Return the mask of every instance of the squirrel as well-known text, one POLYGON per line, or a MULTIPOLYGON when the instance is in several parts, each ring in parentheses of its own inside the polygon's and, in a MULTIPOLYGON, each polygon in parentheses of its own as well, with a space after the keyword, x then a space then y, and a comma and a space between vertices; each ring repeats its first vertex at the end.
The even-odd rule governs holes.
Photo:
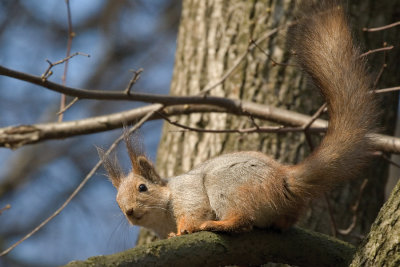
POLYGON ((320 89, 327 102, 330 119, 327 131, 319 147, 303 161, 295 165, 282 164, 262 153, 249 151, 224 154, 208 160, 186 173, 166 179, 160 177, 151 163, 133 143, 132 139, 125 133, 125 141, 133 169, 127 176, 123 173, 117 161, 101 155, 110 180, 118 192, 116 198, 118 205, 130 223, 152 229, 162 238, 202 231, 242 232, 257 228, 273 228, 284 230, 295 224, 311 199, 316 198, 339 183, 355 177, 366 163, 372 150, 372 141, 367 136, 375 131, 377 118, 377 105, 371 90, 371 82, 365 62, 360 56, 359 48, 354 45, 352 36, 344 10, 338 1, 324 0, 322 1, 306 1, 301 8, 305 16, 297 21, 291 28, 288 35, 300 65, 311 78, 316 87, 320 89))

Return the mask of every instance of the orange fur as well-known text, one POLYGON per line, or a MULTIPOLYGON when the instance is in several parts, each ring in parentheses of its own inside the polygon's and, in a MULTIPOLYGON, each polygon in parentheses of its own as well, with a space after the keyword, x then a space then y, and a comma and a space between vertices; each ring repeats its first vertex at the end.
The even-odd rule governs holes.
POLYGON ((251 230, 252 227, 247 218, 243 217, 243 213, 242 215, 240 211, 237 211, 237 214, 235 214, 228 216, 222 220, 216 221, 206 221, 201 224, 199 230, 215 231, 236 232, 240 232, 247 231, 251 230))

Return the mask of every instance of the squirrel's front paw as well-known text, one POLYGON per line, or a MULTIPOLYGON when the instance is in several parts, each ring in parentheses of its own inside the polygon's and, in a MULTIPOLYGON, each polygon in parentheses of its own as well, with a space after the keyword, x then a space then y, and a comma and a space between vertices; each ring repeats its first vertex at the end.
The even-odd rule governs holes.
POLYGON ((170 233, 169 233, 167 237, 168 239, 174 237, 178 236, 177 235, 176 233, 172 232, 170 233))
POLYGON ((168 238, 170 238, 174 237, 188 234, 192 233, 192 231, 184 230, 182 230, 176 233, 172 232, 168 234, 168 238))

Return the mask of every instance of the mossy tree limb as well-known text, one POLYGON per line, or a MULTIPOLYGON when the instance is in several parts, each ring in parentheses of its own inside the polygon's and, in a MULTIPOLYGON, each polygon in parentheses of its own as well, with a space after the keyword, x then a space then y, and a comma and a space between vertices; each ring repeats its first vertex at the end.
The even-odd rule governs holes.
POLYGON ((158 241, 144 245, 113 255, 92 257, 85 261, 74 261, 65 266, 149 266, 202 266, 249 265, 258 265, 269 262, 278 262, 303 266, 348 266, 355 251, 354 247, 349 244, 322 234, 297 228, 293 228, 283 233, 267 230, 255 230, 249 233, 239 234, 221 234, 209 232, 202 232, 158 241))

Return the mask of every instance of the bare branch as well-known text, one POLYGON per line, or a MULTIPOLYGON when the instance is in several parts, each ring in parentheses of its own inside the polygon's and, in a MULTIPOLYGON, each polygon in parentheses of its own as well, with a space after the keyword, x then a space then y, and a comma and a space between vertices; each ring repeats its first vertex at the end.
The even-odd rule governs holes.
POLYGON ((6 205, 2 208, 0 210, 0 215, 5 211, 11 208, 11 206, 12 205, 8 204, 6 205))
POLYGON ((140 75, 143 71, 143 69, 141 68, 136 71, 134 70, 130 70, 133 72, 133 76, 128 85, 126 89, 125 88, 125 93, 128 95, 132 94, 131 93, 131 89, 136 82, 140 79, 140 75))
POLYGON ((76 97, 71 101, 71 102, 58 112, 57 111, 57 115, 59 115, 63 113, 67 110, 80 99, 76 97))
MULTIPOLYGON (((70 55, 72 43, 72 39, 75 37, 75 33, 73 32, 71 15, 70 4, 69 0, 65 0, 66 5, 67 9, 68 27, 68 37, 67 44, 66 57, 67 59, 70 55)), ((60 123, 63 119, 64 112, 60 112, 64 110, 65 110, 66 98, 65 94, 62 94, 61 97, 60 102, 60 106, 58 114, 58 120, 60 123)), ((62 78, 62 85, 66 85, 67 76, 68 70, 68 65, 69 61, 68 58, 65 62, 64 67, 64 72, 62 78)))
MULTIPOLYGON (((255 127, 239 129, 232 129, 214 130, 210 129, 198 128, 183 125, 175 121, 170 120, 166 115, 165 117, 162 113, 158 113, 162 118, 172 125, 190 131, 206 133, 238 133, 242 134, 247 133, 280 133, 299 132, 303 132, 305 128, 301 127, 286 127, 281 125, 279 126, 275 126, 263 127, 256 125, 255 127)), ((321 132, 326 131, 326 128, 312 128, 311 131, 316 132, 321 132)))
POLYGON ((378 151, 374 153, 376 154, 374 155, 382 157, 385 160, 390 164, 400 169, 400 164, 394 161, 389 157, 383 153, 379 151, 378 151))
POLYGON ((30 125, 24 125, 0 129, 0 146, 4 146, 10 148, 17 148, 23 145, 35 143, 47 139, 58 139, 73 136, 87 134, 119 128, 125 123, 134 123, 163 106, 159 104, 155 104, 146 107, 113 114, 105 116, 101 116, 85 119, 73 121, 57 123, 49 123, 30 125))
POLYGON ((329 216, 330 220, 331 230, 332 236, 336 237, 337 235, 337 226, 333 211, 332 206, 330 203, 330 201, 327 193, 324 193, 324 199, 327 206, 329 216))
POLYGON ((373 53, 384 51, 386 51, 390 50, 394 48, 394 46, 390 46, 388 47, 384 47, 372 50, 370 50, 360 55, 360 57, 364 57, 369 55, 373 53))
POLYGON ((338 233, 339 233, 342 235, 349 235, 353 230, 356 225, 358 217, 358 209, 361 202, 362 196, 363 193, 368 182, 368 179, 364 179, 360 187, 360 190, 359 190, 357 199, 354 205, 352 205, 351 210, 352 214, 353 212, 352 220, 351 224, 345 229, 338 229, 338 233))
POLYGON ((371 28, 363 28, 363 31, 372 32, 384 30, 400 25, 400 21, 387 25, 381 27, 371 28))
MULTIPOLYGON (((105 91, 101 90, 97 90, 81 89, 65 86, 45 80, 43 81, 40 77, 25 73, 6 68, 0 65, 0 75, 7 76, 41 86, 48 89, 71 96, 77 97, 81 99, 113 100, 139 101, 150 103, 159 103, 165 106, 178 105, 193 104, 214 105, 223 107, 227 109, 237 110, 243 103, 243 101, 236 99, 231 99, 222 97, 206 96, 175 96, 155 94, 138 93, 132 94, 127 94, 126 91, 110 90, 105 91)), ((381 89, 377 89, 378 92, 381 89)))
POLYGON ((84 53, 78 52, 76 52, 71 55, 56 62, 54 62, 54 63, 47 59, 46 58, 46 62, 50 65, 49 66, 46 70, 41 76, 42 79, 45 80, 52 75, 51 69, 55 66, 61 64, 78 55, 87 56, 85 57, 90 57, 90 55, 84 53))
POLYGON ((374 90, 375 93, 384 93, 398 91, 400 90, 400 86, 398 87, 393 87, 389 88, 379 89, 374 90))
MULTIPOLYGON (((387 66, 386 61, 386 53, 384 53, 384 63, 382 64, 380 69, 377 75, 376 76, 375 80, 373 84, 373 88, 377 88, 376 87, 383 73, 387 66)), ((380 93, 376 91, 378 90, 375 89, 375 92, 378 93, 380 93)))
POLYGON ((299 66, 291 64, 276 62, 278 61, 274 60, 272 56, 259 46, 259 44, 253 40, 251 40, 251 44, 252 44, 260 50, 263 54, 267 56, 267 57, 272 63, 272 65, 273 67, 278 65, 281 66, 300 67, 299 66))
POLYGON ((240 100, 233 100, 220 97, 200 96, 174 96, 154 94, 137 93, 128 95, 125 91, 115 91, 111 90, 107 91, 97 90, 79 89, 61 85, 47 80, 43 81, 40 77, 9 69, 2 66, 0 66, 0 75, 7 76, 35 84, 51 90, 71 96, 77 97, 81 99, 115 100, 140 101, 150 103, 159 103, 165 105, 194 104, 205 104, 220 105, 225 107, 230 106, 233 108, 240 106, 240 100))
POLYGON ((327 107, 327 103, 324 103, 315 113, 311 118, 310 121, 303 125, 302 128, 304 130, 306 139, 312 152, 313 149, 314 151, 314 146, 309 133, 310 133, 310 128, 314 121, 320 117, 323 112, 325 112, 325 111, 327 107))
MULTIPOLYGON (((0 147, 17 148, 23 145, 35 143, 46 140, 53 139, 60 139, 80 135, 94 133, 118 128, 123 126, 124 123, 133 123, 149 113, 158 110, 162 105, 158 104, 154 104, 143 107, 113 114, 66 122, 58 123, 50 123, 27 125, 15 126, 0 128, 0 147)), ((287 110, 270 106, 244 101, 225 99, 220 103, 229 103, 225 106, 203 105, 189 105, 171 106, 163 109, 164 116, 170 116, 204 112, 221 112, 267 120, 289 126, 300 127, 312 120, 310 116, 287 110)), ((400 138, 393 137, 379 134, 372 134, 371 137, 377 150, 393 153, 400 153, 400 138)), ((316 119, 310 128, 326 128, 328 124, 326 120, 316 119)), ((162 117, 158 114, 153 114, 148 120, 160 119, 162 117)))

